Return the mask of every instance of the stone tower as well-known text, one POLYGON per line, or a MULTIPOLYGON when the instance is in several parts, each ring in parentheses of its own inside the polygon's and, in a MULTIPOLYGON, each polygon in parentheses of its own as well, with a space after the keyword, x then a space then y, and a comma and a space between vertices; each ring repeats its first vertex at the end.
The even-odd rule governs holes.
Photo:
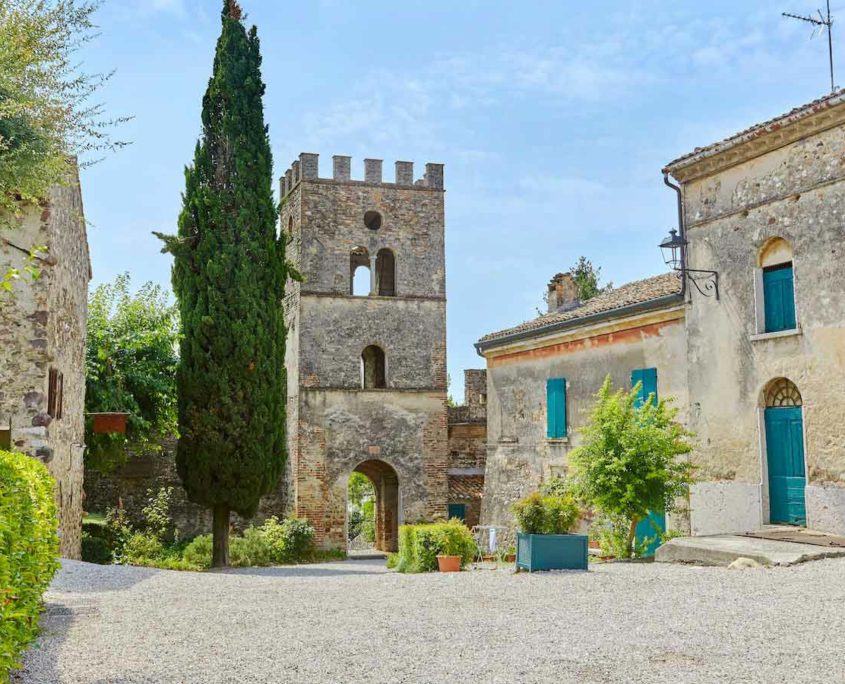
POLYGON ((396 162, 395 182, 382 181, 382 160, 364 159, 364 180, 351 180, 351 158, 334 156, 332 178, 319 178, 318 155, 302 153, 282 179, 282 228, 289 237, 288 257, 304 276, 304 283, 288 282, 284 303, 289 332, 286 360, 288 395, 288 463, 286 477, 289 510, 313 523, 320 548, 346 548, 347 477, 355 470, 371 478, 376 490, 376 547, 395 551, 399 524, 445 516, 448 490, 446 323, 443 165, 426 163, 425 175, 415 182, 412 162, 396 162))

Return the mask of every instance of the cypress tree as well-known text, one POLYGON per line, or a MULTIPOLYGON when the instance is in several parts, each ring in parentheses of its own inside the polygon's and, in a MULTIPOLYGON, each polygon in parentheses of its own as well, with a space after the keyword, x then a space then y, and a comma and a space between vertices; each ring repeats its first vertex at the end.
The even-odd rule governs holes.
POLYGON ((277 210, 272 196, 272 160, 261 100, 265 90, 260 71, 261 60, 256 27, 246 32, 237 0, 225 0, 222 15, 222 28, 202 109, 202 133, 195 149, 193 164, 185 169, 186 185, 177 236, 157 235, 166 242, 163 250, 174 255, 172 279, 181 315, 180 361, 177 375, 179 438, 176 457, 177 469, 190 500, 213 510, 213 566, 227 566, 230 511, 249 517, 255 514, 260 499, 278 484, 284 461, 285 386, 284 355, 286 329, 283 321, 282 300, 287 273, 284 238, 276 237, 277 210))

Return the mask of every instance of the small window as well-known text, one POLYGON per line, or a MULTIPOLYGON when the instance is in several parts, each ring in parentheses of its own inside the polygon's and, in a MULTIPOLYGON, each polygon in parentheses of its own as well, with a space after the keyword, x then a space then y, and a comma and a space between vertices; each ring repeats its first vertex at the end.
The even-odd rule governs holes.
POLYGON ((386 388, 386 379, 385 356, 383 350, 379 347, 375 345, 370 345, 364 349, 361 356, 362 368, 362 389, 386 388))
POLYGON ((367 228, 371 230, 376 231, 380 229, 382 224, 382 218, 379 212, 370 210, 372 211, 367 211, 364 215, 364 223, 367 228))
POLYGON ((48 377, 48 406, 47 413, 54 419, 62 419, 63 390, 63 374, 56 369, 51 368, 48 377))
POLYGON ((486 406, 487 404, 487 394, 485 393, 480 393, 479 396, 479 405, 482 406, 486 406))
POLYGON ((395 260, 393 252, 389 249, 383 248, 377 252, 376 269, 377 292, 381 296, 395 296, 395 260))
POLYGON ((456 518, 463 522, 467 521, 466 520, 466 504, 459 503, 457 504, 448 504, 448 510, 447 514, 449 520, 456 518))
POLYGON ((644 405, 650 396, 654 395, 653 401, 655 405, 658 400, 657 389, 657 368, 647 368, 645 369, 637 369, 631 372, 631 385, 632 389, 639 383, 641 383, 640 389, 636 403, 638 407, 644 405))
POLYGON ((350 255, 350 293, 354 296, 368 296, 371 292, 371 285, 370 262, 367 248, 362 247, 358 247, 353 249, 350 255))
POLYGON ((560 439, 567 437, 566 404, 566 382, 565 378, 551 378, 547 380, 547 435, 549 439, 560 439))
POLYGON ((792 262, 769 267, 763 269, 763 285, 765 332, 775 332, 796 329, 796 323, 794 292, 793 269, 792 262))

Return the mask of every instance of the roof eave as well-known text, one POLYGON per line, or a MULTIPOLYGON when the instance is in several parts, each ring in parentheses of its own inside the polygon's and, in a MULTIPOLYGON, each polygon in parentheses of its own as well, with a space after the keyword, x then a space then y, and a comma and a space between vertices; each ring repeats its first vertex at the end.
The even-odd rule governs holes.
POLYGON ((662 308, 674 304, 679 304, 683 302, 683 297, 678 293, 661 296, 661 297, 600 312, 583 317, 561 321, 536 328, 517 332, 484 341, 480 340, 474 344, 477 354, 483 358, 486 351, 518 341, 565 330, 571 329, 621 316, 646 312, 662 308))

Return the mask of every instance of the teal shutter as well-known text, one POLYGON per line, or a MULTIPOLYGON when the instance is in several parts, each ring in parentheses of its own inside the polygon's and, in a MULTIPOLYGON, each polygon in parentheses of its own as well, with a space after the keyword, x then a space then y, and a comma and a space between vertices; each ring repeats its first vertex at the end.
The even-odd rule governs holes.
POLYGON ((794 329, 796 325, 793 270, 792 265, 788 265, 769 268, 763 271, 763 288, 764 302, 765 332, 774 332, 794 329))
POLYGON ((467 521, 466 520, 466 504, 448 504, 448 519, 457 518, 463 522, 467 521))
POLYGON ((638 382, 642 382, 642 384, 639 395, 637 399, 637 407, 642 406, 647 400, 650 395, 654 393, 654 402, 658 401, 657 384, 657 368, 634 369, 631 374, 631 383, 632 389, 638 382))
POLYGON ((547 380, 547 437, 553 439, 566 437, 567 433, 566 414, 566 382, 565 378, 551 378, 547 380))

